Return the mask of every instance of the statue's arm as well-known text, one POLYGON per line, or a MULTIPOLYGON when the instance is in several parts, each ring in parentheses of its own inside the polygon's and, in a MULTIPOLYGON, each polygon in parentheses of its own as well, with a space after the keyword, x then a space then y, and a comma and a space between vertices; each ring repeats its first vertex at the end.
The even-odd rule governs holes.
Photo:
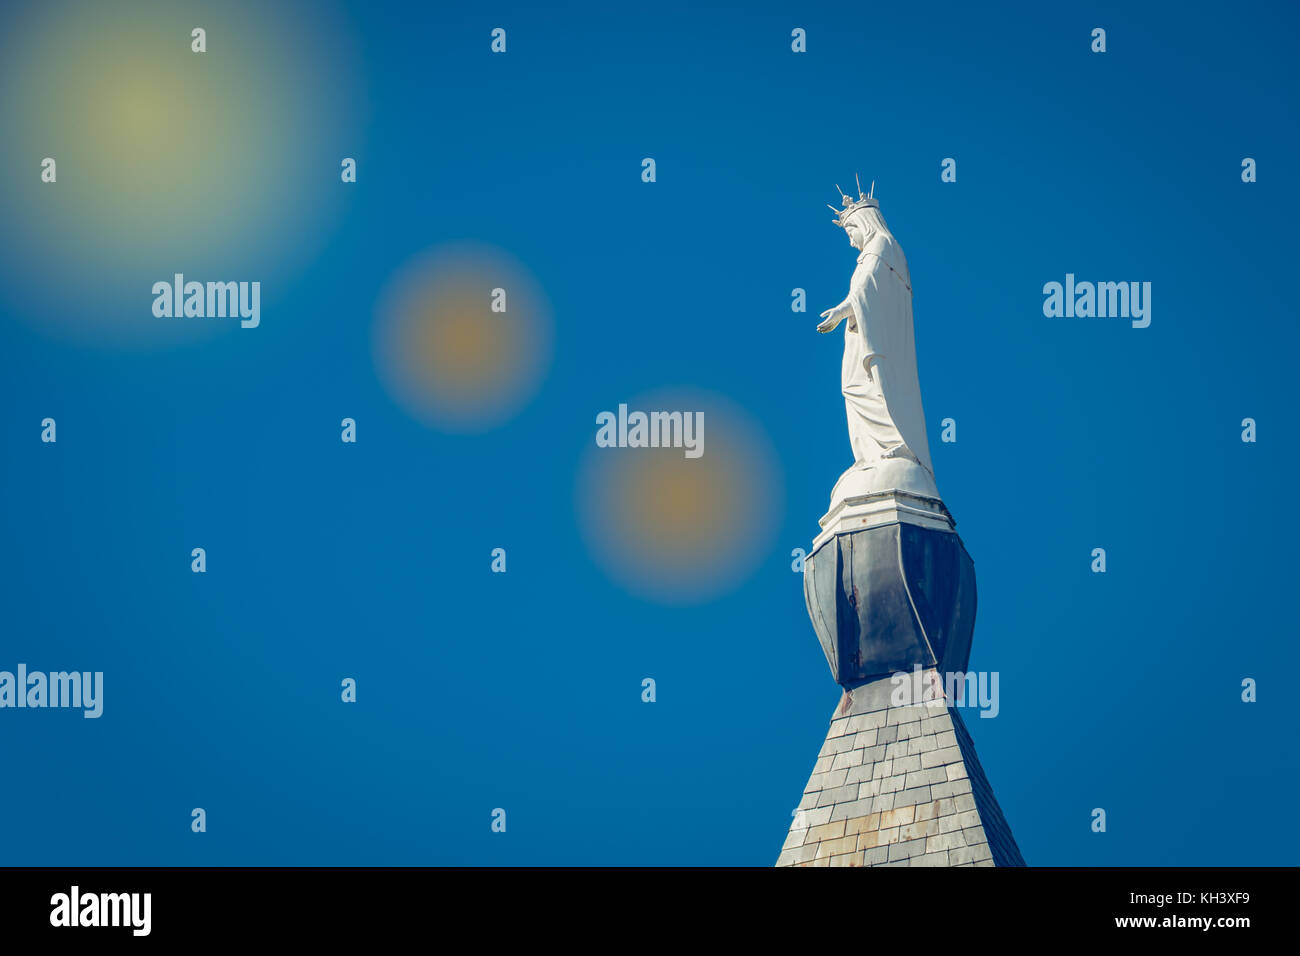
POLYGON ((817 326, 818 332, 827 333, 832 331, 845 319, 853 316, 852 298, 851 293, 840 304, 820 314, 824 321, 817 326))
POLYGON ((866 288, 871 282, 880 262, 879 257, 868 257, 865 264, 861 261, 851 277, 849 292, 841 303, 821 314, 824 321, 817 327, 819 332, 825 333, 834 330, 844 319, 854 319, 855 301, 861 298, 866 292, 866 288))

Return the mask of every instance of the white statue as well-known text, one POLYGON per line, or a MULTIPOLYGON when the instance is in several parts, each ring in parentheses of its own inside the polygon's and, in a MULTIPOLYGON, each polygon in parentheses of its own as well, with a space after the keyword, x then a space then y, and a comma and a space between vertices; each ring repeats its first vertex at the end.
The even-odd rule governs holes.
POLYGON ((855 462, 839 479, 831 495, 831 510, 846 499, 883 492, 898 491, 938 499, 929 452, 916 363, 910 276, 904 252, 882 218, 872 183, 871 194, 860 193, 857 202, 841 193, 843 206, 834 222, 846 230, 851 245, 860 251, 845 301, 823 313, 818 331, 827 334, 847 319, 841 382, 855 462))

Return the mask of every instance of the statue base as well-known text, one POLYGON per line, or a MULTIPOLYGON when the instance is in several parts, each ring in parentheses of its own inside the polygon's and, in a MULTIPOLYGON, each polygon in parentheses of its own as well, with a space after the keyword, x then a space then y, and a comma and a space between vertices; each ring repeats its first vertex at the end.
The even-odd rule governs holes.
POLYGON ((900 521, 940 531, 951 531, 956 525, 940 498, 933 476, 928 469, 911 458, 898 457, 877 460, 867 464, 856 463, 843 473, 834 486, 829 510, 819 521, 822 531, 814 541, 814 551, 835 535, 900 521))
POLYGON ((844 691, 778 861, 777 866, 1024 866, 1024 861, 981 766, 959 709, 940 692, 927 698, 923 688, 944 688, 949 678, 963 679, 968 667, 977 599, 974 566, 938 493, 930 470, 912 459, 900 457, 853 465, 838 481, 803 571, 807 610, 833 676, 844 691), (908 686, 923 693, 897 695, 908 686))
POLYGON ((821 531, 814 540, 812 550, 816 551, 835 536, 901 522, 937 531, 952 532, 955 528, 955 521, 939 498, 919 495, 899 490, 892 490, 840 498, 819 521, 821 531))
POLYGON ((941 503, 909 505, 905 497, 893 492, 877 501, 860 504, 861 512, 841 519, 860 524, 854 530, 831 534, 806 557, 803 582, 808 612, 835 680, 845 689, 898 672, 911 672, 915 666, 938 668, 946 673, 966 671, 977 607, 974 565, 950 523, 937 528, 921 523, 920 517, 937 525, 941 503))

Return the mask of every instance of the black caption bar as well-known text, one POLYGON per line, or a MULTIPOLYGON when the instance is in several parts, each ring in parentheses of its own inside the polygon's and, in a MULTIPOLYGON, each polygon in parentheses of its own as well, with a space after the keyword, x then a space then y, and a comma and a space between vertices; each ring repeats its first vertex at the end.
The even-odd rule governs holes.
POLYGON ((0 870, 0 922, 7 940, 41 938, 37 941, 149 943, 319 940, 324 943, 400 941, 414 934, 476 928, 495 937, 563 934, 566 940, 612 941, 611 932, 639 934, 722 932, 731 937, 817 934, 847 942, 869 928, 872 939, 967 939, 976 930, 985 938, 1032 941, 1102 936, 1183 943, 1194 936, 1228 944, 1257 932, 1285 932, 1292 917, 1282 912, 1296 878, 1292 869, 1030 869, 1002 870, 874 869, 864 872, 678 869, 227 868, 12 868, 0 870))

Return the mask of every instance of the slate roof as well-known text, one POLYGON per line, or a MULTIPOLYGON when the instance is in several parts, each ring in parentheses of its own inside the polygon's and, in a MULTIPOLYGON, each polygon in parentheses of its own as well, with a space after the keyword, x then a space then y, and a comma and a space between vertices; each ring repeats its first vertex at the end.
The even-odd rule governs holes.
POLYGON ((973 742, 959 712, 942 700, 913 706, 891 706, 892 679, 884 678, 846 692, 833 719, 776 866, 1025 866, 1023 859, 975 753, 973 742))

